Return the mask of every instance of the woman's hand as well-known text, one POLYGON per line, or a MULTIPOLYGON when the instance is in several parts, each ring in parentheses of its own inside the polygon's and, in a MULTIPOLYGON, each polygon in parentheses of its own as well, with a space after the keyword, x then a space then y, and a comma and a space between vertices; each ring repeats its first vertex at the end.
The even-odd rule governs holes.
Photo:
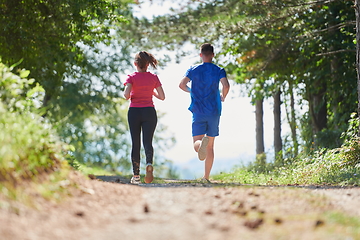
POLYGON ((164 100, 165 98, 165 94, 163 89, 161 85, 160 87, 158 87, 154 90, 153 95, 157 98, 161 100, 164 100))
POLYGON ((125 87, 124 94, 125 99, 128 100, 130 99, 131 95, 130 95, 132 88, 132 84, 128 83, 127 83, 125 87))

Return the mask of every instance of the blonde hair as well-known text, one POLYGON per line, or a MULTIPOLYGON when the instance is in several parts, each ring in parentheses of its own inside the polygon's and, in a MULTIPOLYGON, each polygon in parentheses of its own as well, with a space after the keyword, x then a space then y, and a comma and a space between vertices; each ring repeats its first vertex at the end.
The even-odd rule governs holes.
POLYGON ((145 68, 147 64, 150 64, 156 70, 158 62, 153 55, 145 51, 141 51, 135 55, 135 61, 140 69, 144 69, 145 68))

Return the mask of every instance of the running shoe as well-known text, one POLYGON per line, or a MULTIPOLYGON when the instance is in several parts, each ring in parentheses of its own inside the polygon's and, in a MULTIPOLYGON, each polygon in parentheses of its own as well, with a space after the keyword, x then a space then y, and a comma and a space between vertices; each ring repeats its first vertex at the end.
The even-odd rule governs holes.
POLYGON ((205 135, 202 139, 198 152, 198 156, 199 160, 203 161, 204 160, 206 159, 207 151, 207 147, 209 140, 210 139, 206 136, 205 135))
POLYGON ((153 180, 153 166, 150 164, 146 166, 146 174, 144 179, 145 183, 151 183, 153 180))
POLYGON ((140 176, 133 176, 130 181, 131 184, 140 184, 140 176))
POLYGON ((203 179, 202 177, 199 181, 202 183, 211 183, 211 181, 210 180, 203 177, 203 179))

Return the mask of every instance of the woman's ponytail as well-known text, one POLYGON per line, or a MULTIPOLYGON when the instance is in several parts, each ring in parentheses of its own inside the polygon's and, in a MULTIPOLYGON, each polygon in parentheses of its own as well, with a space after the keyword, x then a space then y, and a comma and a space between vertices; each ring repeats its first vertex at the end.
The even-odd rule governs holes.
POLYGON ((142 69, 146 67, 147 64, 150 64, 155 70, 157 67, 158 62, 152 54, 145 51, 142 51, 137 54, 136 53, 135 60, 136 64, 137 62, 138 67, 142 69))

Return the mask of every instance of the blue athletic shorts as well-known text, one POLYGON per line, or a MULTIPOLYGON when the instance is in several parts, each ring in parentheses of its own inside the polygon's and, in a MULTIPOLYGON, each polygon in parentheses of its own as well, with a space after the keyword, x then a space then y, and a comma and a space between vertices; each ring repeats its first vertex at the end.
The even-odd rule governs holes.
POLYGON ((192 129, 192 136, 204 135, 205 134, 211 137, 215 137, 219 135, 219 129, 220 115, 210 116, 193 114, 192 129))

